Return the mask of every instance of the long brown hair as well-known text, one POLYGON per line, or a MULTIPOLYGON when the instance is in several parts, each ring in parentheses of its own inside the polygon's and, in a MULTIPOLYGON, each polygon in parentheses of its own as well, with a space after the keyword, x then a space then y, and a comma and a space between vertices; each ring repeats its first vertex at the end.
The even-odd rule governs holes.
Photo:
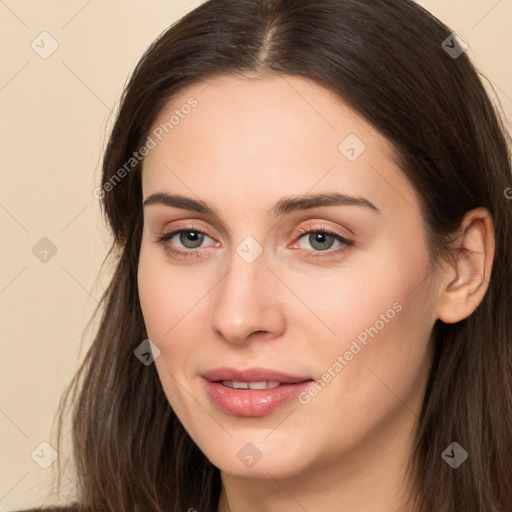
POLYGON ((496 251, 489 287, 481 303, 469 317, 452 325, 437 321, 432 332, 435 356, 419 421, 409 472, 419 484, 413 508, 421 512, 510 512, 512 505, 512 237, 511 170, 508 135, 476 71, 450 29, 411 0, 209 0, 173 24, 147 49, 127 83, 103 160, 102 208, 112 231, 116 269, 102 298, 101 323, 92 345, 61 401, 59 420, 59 438, 66 404, 72 398, 72 443, 77 474, 78 506, 79 511, 216 511, 221 485, 220 471, 212 465, 187 434, 166 399, 154 365, 142 365, 133 352, 147 336, 138 298, 137 271, 142 225, 141 162, 127 170, 126 163, 144 143, 158 114, 183 88, 225 73, 238 76, 296 75, 330 88, 389 139, 396 151, 396 161, 419 195, 432 262, 449 255, 450 242, 466 212, 481 205, 490 211, 495 225, 496 251), (454 471, 442 458, 442 451, 455 440, 469 453, 468 460, 454 471))

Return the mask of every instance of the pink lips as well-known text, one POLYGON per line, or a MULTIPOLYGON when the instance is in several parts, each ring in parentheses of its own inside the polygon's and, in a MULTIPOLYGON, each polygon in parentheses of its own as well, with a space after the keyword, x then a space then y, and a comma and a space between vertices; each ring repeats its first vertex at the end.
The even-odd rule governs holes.
POLYGON ((308 387, 314 381, 309 377, 291 375, 265 368, 253 368, 241 370, 235 368, 223 367, 208 371, 203 374, 206 390, 210 398, 217 407, 228 414, 246 417, 264 416, 293 399, 308 387), (271 388, 254 390, 250 389, 237 389, 224 386, 220 381, 255 382, 268 381, 281 382, 279 386, 271 388))

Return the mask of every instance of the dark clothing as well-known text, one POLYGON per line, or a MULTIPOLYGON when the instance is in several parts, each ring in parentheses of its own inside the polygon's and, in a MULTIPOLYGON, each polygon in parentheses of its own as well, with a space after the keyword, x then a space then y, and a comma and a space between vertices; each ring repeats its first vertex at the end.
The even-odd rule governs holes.
POLYGON ((17 512, 76 512, 77 509, 73 506, 69 506, 65 507, 46 507, 34 508, 16 511, 17 512))

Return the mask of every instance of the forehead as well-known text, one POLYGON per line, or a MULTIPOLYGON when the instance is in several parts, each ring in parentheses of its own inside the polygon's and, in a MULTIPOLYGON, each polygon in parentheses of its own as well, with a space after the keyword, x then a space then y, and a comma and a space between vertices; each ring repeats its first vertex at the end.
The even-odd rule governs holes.
POLYGON ((243 139, 243 148, 248 150, 262 142, 288 143, 299 142, 303 146, 305 139, 315 141, 303 148, 311 151, 321 137, 326 142, 318 150, 325 150, 328 143, 336 144, 350 130, 369 140, 377 139, 382 151, 391 151, 391 145, 374 128, 352 109, 336 94, 327 88, 303 77, 279 75, 260 78, 249 77, 245 78, 228 75, 216 77, 212 80, 195 84, 180 91, 162 110, 153 124, 152 130, 160 130, 161 137, 185 135, 188 127, 199 137, 208 132, 208 139, 214 141, 218 147, 219 140, 215 138, 215 133, 230 132, 232 144, 243 139))
POLYGON ((156 144, 144 160, 143 181, 144 195, 169 189, 199 195, 211 195, 213 190, 208 184, 223 185, 216 189, 216 199, 240 196, 240 205, 246 206, 247 195, 256 200, 295 193, 318 192, 334 188, 355 196, 363 190, 379 201, 379 197, 397 193, 382 184, 390 178, 395 188, 408 187, 406 180, 394 162, 392 146, 379 132, 332 91, 305 78, 292 76, 275 76, 255 79, 221 76, 209 82, 198 83, 184 89, 160 112, 151 129, 151 134, 156 144))

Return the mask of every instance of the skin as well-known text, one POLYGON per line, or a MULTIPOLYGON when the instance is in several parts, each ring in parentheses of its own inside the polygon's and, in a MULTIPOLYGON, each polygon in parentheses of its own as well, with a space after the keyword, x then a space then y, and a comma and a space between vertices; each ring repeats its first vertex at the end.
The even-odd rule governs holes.
POLYGON ((464 245, 473 251, 452 263, 442 261, 436 273, 428 255, 418 196, 394 161, 390 144, 376 130, 327 89, 299 77, 269 77, 252 80, 225 76, 184 89, 160 114, 153 127, 165 121, 192 96, 199 102, 145 157, 142 178, 144 200, 154 193, 180 194, 206 203, 218 212, 218 217, 160 204, 145 205, 138 279, 140 301, 149 337, 161 352, 154 362, 166 396, 183 425, 209 460, 222 471, 223 484, 218 512, 284 511, 322 511, 336 503, 346 512, 411 510, 403 507, 407 481, 405 470, 432 360, 431 332, 436 319, 454 323, 471 314, 483 298, 491 272, 494 244, 492 220, 485 209, 472 210, 462 222, 464 245), (203 389, 201 373, 224 365, 244 368, 259 366, 320 379, 364 329, 374 325, 396 302, 402 307, 323 389, 306 404, 294 400, 262 417, 250 418, 230 415, 216 408, 203 389), (325 194, 337 191, 370 200, 381 212, 354 205, 324 206, 275 217, 267 212, 281 198, 309 193, 325 194), (205 231, 199 256, 196 243, 178 234, 164 244, 197 254, 189 258, 167 254, 157 237, 177 229, 205 231), (343 252, 335 253, 343 244, 335 239, 322 245, 297 229, 331 231, 355 242, 343 252), (337 147, 350 134, 355 134, 367 148, 352 162, 337 147), (264 252, 249 264, 235 250, 248 235, 254 238, 264 252), (261 451, 261 458, 251 469, 241 462, 236 453, 249 441, 261 451), (316 258, 305 257, 307 253, 321 254, 316 258))

